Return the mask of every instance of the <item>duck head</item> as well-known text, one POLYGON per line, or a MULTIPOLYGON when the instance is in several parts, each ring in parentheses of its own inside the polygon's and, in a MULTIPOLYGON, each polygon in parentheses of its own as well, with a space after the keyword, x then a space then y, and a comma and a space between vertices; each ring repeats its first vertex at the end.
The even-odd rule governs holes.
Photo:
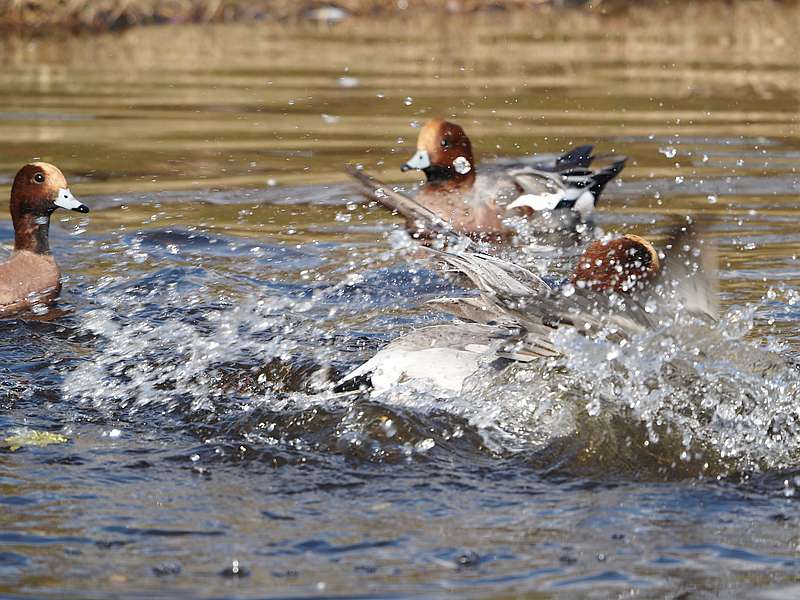
POLYGON ((629 293, 640 290, 642 286, 655 277, 661 268, 658 253, 649 241, 636 235, 626 235, 620 238, 605 242, 597 241, 589 245, 582 254, 573 272, 571 280, 573 284, 579 287, 608 292, 629 293))
POLYGON ((61 171, 53 165, 45 162, 35 162, 23 166, 16 175, 11 189, 10 210, 15 231, 15 250, 26 250, 42 254, 49 254, 49 224, 52 213, 59 207, 83 213, 89 213, 89 208, 77 200, 70 191, 66 179, 61 171))
POLYGON ((412 158, 401 167, 401 171, 406 171, 414 169, 423 171, 429 183, 443 183, 448 182, 457 186, 464 185, 470 186, 475 180, 474 161, 471 143, 464 131, 459 125, 440 119, 432 119, 419 132, 417 147, 417 151, 412 158))

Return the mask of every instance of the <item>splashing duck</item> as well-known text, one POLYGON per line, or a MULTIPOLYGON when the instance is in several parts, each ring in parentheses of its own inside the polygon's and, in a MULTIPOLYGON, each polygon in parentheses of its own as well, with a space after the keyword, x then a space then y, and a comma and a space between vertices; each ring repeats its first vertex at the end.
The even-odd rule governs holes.
POLYGON ((649 240, 635 235, 624 235, 615 239, 593 242, 584 250, 569 278, 558 284, 549 283, 526 268, 493 256, 471 252, 429 251, 450 270, 466 276, 479 292, 480 296, 437 299, 429 303, 436 309, 457 317, 458 321, 421 328, 391 342, 365 363, 347 374, 337 385, 366 379, 377 395, 404 381, 423 380, 433 383, 440 396, 455 395, 461 392, 464 382, 483 365, 498 360, 524 362, 559 356, 559 352, 552 342, 551 335, 560 328, 571 327, 584 336, 602 335, 620 340, 654 326, 653 316, 647 306, 652 299, 677 298, 685 309, 712 321, 717 315, 716 249, 688 227, 676 233, 669 242, 665 261, 649 240))

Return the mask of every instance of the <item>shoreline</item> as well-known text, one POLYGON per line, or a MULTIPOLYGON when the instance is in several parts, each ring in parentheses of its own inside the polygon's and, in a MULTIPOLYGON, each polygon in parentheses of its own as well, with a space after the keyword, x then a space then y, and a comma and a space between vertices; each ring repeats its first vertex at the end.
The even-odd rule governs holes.
POLYGON ((632 25, 674 21, 684 22, 702 18, 727 17, 740 13, 751 16, 798 14, 797 4, 789 0, 713 0, 700 4, 685 0, 385 0, 332 0, 328 2, 289 0, 177 0, 167 3, 156 0, 121 0, 69 2, 62 0, 0 0, 0 32, 25 37, 52 34, 91 34, 121 31, 144 26, 226 23, 273 23, 294 26, 304 23, 332 26, 356 20, 396 19, 411 20, 447 17, 462 18, 482 18, 496 16, 527 19, 536 18, 539 30, 564 31, 577 21, 583 21, 588 28, 626 23, 632 25))

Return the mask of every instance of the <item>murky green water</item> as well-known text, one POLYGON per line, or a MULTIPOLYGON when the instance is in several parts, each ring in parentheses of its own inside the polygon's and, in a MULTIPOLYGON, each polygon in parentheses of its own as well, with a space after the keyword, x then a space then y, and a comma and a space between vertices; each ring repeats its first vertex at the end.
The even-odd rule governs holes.
MULTIPOLYGON (((800 72, 795 38, 757 28, 687 24, 551 36, 525 18, 481 21, 354 23, 331 29, 252 26, 157 28, 94 38, 0 42, 0 195, 6 197, 15 169, 35 156, 56 163, 67 173, 73 192, 93 208, 89 216, 61 215, 50 236, 67 281, 59 309, 44 318, 0 321, 0 439, 21 427, 67 435, 69 443, 0 453, 0 597, 332 597, 770 597, 795 597, 798 561, 797 454, 761 444, 761 413, 753 408, 752 428, 696 429, 689 461, 671 436, 647 445, 636 419, 609 413, 588 417, 580 390, 591 371, 572 374, 572 394, 558 392, 557 382, 499 382, 451 403, 402 392, 385 399, 336 399, 313 391, 320 364, 342 373, 399 333, 437 318, 423 303, 453 288, 424 263, 393 248, 387 236, 396 220, 375 207, 365 208, 341 168, 354 161, 389 180, 415 182, 397 169, 414 148, 415 125, 432 116, 450 116, 469 131, 479 158, 557 151, 584 142, 632 157, 620 183, 607 190, 598 219, 603 228, 662 237, 670 218, 691 212, 713 216, 723 255, 722 290, 725 307, 759 303, 750 337, 797 351, 798 230, 800 72), (543 395, 567 406, 579 429, 563 440, 546 437, 537 407, 543 395), (718 459, 720 439, 753 456, 704 471, 701 463, 718 459), (779 288, 774 299, 760 301, 770 287, 779 288)), ((747 397, 790 414, 799 381, 791 372, 747 378, 716 363, 709 370, 747 397)), ((665 430, 684 432, 686 417, 666 396, 657 418, 665 430)), ((2 242, 9 248, 13 232, 8 218, 0 223, 2 242)))

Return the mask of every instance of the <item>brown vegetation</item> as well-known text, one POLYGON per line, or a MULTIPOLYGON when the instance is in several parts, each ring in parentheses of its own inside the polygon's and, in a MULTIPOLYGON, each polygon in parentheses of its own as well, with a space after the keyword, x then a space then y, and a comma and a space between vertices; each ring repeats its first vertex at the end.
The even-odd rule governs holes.
MULTIPOLYGON (((260 20, 284 21, 301 20, 332 22, 355 16, 415 15, 421 13, 480 13, 536 10, 546 12, 576 8, 599 15, 660 5, 673 6, 682 0, 0 0, 0 29, 11 29, 26 33, 39 33, 59 30, 71 32, 116 30, 139 25, 170 23, 238 22, 260 20)), ((718 0, 722 4, 731 4, 730 0, 718 0)))

